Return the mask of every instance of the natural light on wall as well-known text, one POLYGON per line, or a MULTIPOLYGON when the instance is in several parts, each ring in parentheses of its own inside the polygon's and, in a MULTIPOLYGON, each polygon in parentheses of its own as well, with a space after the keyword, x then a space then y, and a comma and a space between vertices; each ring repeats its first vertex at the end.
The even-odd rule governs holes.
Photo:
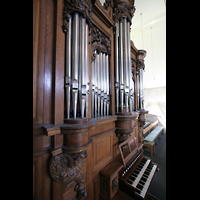
POLYGON ((143 49, 147 51, 147 54, 145 60, 144 83, 144 93, 145 109, 149 110, 149 114, 153 114, 161 116, 166 118, 166 0, 135 0, 135 6, 136 10, 134 16, 132 20, 131 33, 131 39, 134 43, 137 49, 143 49))

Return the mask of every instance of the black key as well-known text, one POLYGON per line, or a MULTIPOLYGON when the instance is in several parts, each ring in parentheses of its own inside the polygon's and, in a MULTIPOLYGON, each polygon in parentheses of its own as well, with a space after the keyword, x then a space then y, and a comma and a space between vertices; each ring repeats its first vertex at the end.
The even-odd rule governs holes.
POLYGON ((128 179, 127 182, 127 183, 132 184, 133 182, 128 179))
POLYGON ((143 189, 143 185, 137 184, 136 188, 140 189, 141 191, 143 189))
POLYGON ((133 181, 136 179, 135 177, 131 176, 128 178, 133 181))

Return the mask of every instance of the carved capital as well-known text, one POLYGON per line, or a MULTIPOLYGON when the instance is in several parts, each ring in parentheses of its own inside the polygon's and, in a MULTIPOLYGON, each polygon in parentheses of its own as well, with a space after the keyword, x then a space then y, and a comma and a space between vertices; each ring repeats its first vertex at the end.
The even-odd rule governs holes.
POLYGON ((96 54, 95 56, 94 50, 97 50, 97 53, 105 52, 103 53, 111 54, 111 43, 110 39, 103 34, 99 29, 93 26, 91 28, 91 34, 92 50, 92 61, 96 59, 96 54))
POLYGON ((86 22, 88 23, 89 27, 91 27, 92 9, 92 4, 87 2, 87 0, 64 0, 64 4, 63 19, 63 32, 66 33, 68 32, 68 24, 70 16, 73 13, 78 13, 82 14, 85 19, 86 17, 86 22))
POLYGON ((128 4, 119 4, 115 6, 114 9, 114 14, 113 19, 115 22, 115 23, 119 21, 124 17, 128 18, 127 19, 130 23, 131 25, 132 23, 132 18, 134 14, 136 9, 135 10, 135 6, 132 6, 128 4))
POLYGON ((138 72, 141 68, 144 69, 145 67, 144 60, 142 59, 138 59, 136 62, 136 69, 138 72))
POLYGON ((146 51, 144 50, 138 50, 136 64, 136 70, 139 71, 139 69, 143 68, 144 69, 145 68, 144 59, 146 56, 146 51))
POLYGON ((64 153, 51 157, 50 164, 50 170, 49 168, 50 175, 55 181, 60 183, 65 182, 69 183, 73 181, 77 183, 74 189, 77 193, 77 198, 80 199, 84 199, 87 195, 86 191, 85 190, 85 179, 81 171, 84 171, 86 158, 87 156, 87 150, 84 151, 79 153, 71 154, 64 153))

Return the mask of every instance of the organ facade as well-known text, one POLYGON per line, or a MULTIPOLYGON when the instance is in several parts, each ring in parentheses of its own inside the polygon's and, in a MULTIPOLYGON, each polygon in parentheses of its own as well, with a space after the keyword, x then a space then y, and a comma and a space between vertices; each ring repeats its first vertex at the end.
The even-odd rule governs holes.
POLYGON ((104 4, 98 0, 33 0, 33 199, 67 199, 100 199, 100 170, 120 155, 119 145, 131 137, 138 143, 143 143, 142 133, 146 112, 144 106, 143 71, 145 66, 144 61, 147 52, 136 48, 130 38, 130 30, 135 11, 134 0, 105 0, 104 4))

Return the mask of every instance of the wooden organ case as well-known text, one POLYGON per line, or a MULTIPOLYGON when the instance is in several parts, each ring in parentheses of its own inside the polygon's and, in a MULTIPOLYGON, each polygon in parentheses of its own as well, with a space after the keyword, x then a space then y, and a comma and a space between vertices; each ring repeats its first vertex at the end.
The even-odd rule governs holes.
POLYGON ((130 40, 130 34, 131 20, 135 11, 134 0, 107 0, 103 3, 99 0, 33 0, 33 199, 63 200, 80 199, 102 199, 102 187, 106 188, 105 184, 114 191, 107 199, 114 198, 120 188, 119 179, 123 165, 120 151, 126 151, 126 144, 120 150, 119 146, 134 138, 136 149, 137 154, 142 148, 142 132, 145 121, 145 114, 149 112, 144 109, 143 86, 143 79, 144 59, 147 51, 137 49, 130 40), (109 184, 102 180, 102 176, 106 176, 104 169, 117 159, 119 164, 113 176, 109 178, 109 184))

